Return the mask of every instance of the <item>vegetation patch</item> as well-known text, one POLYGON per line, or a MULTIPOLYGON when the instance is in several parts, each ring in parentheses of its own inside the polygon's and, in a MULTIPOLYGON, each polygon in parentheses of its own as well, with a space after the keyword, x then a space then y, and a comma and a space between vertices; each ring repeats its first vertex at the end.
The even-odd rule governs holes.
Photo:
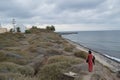
POLYGON ((86 52, 82 51, 77 51, 73 53, 75 54, 74 55, 77 57, 81 57, 80 58, 86 59, 88 54, 86 52))
POLYGON ((0 62, 5 61, 7 59, 5 53, 4 52, 0 52, 0 62))
POLYGON ((38 75, 40 78, 40 80, 61 80, 62 74, 63 70, 64 72, 69 66, 70 68, 70 63, 64 62, 58 62, 60 63, 55 63, 46 65, 42 68, 38 75))
POLYGON ((0 73, 0 80, 41 80, 37 78, 38 77, 26 76, 19 73, 0 73))
POLYGON ((63 51, 55 49, 54 49, 50 48, 52 49, 47 49, 47 54, 51 56, 56 55, 62 55, 63 53, 63 51))
POLYGON ((59 55, 61 56, 53 56, 48 59, 48 64, 61 62, 64 62, 72 64, 77 64, 81 62, 82 61, 78 58, 67 56, 59 55))
POLYGON ((41 68, 39 73, 38 74, 39 78, 40 76, 40 80, 61 80, 61 79, 63 76, 63 72, 64 72, 73 65, 76 64, 78 64, 82 61, 80 59, 73 57, 68 56, 64 56, 60 55, 62 56, 53 56, 49 58, 47 64, 45 65, 41 68))
POLYGON ((34 73, 34 71, 32 67, 28 66, 22 66, 14 63, 8 62, 4 62, 0 63, 0 73, 11 73, 9 72, 14 73, 20 73, 26 75, 33 75, 34 73))

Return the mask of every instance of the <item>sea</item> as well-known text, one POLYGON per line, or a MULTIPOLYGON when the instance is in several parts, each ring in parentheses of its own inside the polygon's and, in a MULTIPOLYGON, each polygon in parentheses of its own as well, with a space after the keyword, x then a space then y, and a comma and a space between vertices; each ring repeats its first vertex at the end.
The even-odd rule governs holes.
POLYGON ((71 34, 65 34, 61 36, 63 37, 70 40, 75 42, 83 46, 95 51, 100 53, 106 56, 119 62, 120 62, 120 30, 116 30, 112 31, 77 31, 77 32, 76 34, 72 34, 72 31, 71 34))

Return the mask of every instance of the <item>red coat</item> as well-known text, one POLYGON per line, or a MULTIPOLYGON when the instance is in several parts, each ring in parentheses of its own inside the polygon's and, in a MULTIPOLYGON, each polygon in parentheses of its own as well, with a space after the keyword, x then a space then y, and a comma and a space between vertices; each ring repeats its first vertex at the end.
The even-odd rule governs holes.
POLYGON ((88 68, 89 72, 92 72, 93 68, 93 55, 91 54, 89 54, 87 59, 88 61, 88 68))

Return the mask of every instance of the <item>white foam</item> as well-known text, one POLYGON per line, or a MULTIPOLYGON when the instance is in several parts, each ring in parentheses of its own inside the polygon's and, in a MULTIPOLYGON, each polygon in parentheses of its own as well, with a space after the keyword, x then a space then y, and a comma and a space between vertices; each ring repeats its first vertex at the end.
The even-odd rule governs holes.
POLYGON ((104 54, 106 57, 110 58, 119 62, 120 62, 120 59, 119 59, 115 57, 114 57, 104 54))

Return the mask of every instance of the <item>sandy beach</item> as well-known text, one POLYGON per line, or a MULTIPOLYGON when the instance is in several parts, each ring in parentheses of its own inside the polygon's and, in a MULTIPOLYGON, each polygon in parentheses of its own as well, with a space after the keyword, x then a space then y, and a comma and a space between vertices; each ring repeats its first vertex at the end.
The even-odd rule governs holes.
MULTIPOLYGON (((102 54, 93 50, 92 51, 93 55, 95 56, 96 60, 102 64, 107 67, 113 72, 115 72, 120 71, 120 62, 113 60, 102 54)), ((84 46, 70 40, 66 39, 69 43, 75 46, 76 46, 76 48, 83 51, 88 52, 89 48, 85 47, 84 46)))

